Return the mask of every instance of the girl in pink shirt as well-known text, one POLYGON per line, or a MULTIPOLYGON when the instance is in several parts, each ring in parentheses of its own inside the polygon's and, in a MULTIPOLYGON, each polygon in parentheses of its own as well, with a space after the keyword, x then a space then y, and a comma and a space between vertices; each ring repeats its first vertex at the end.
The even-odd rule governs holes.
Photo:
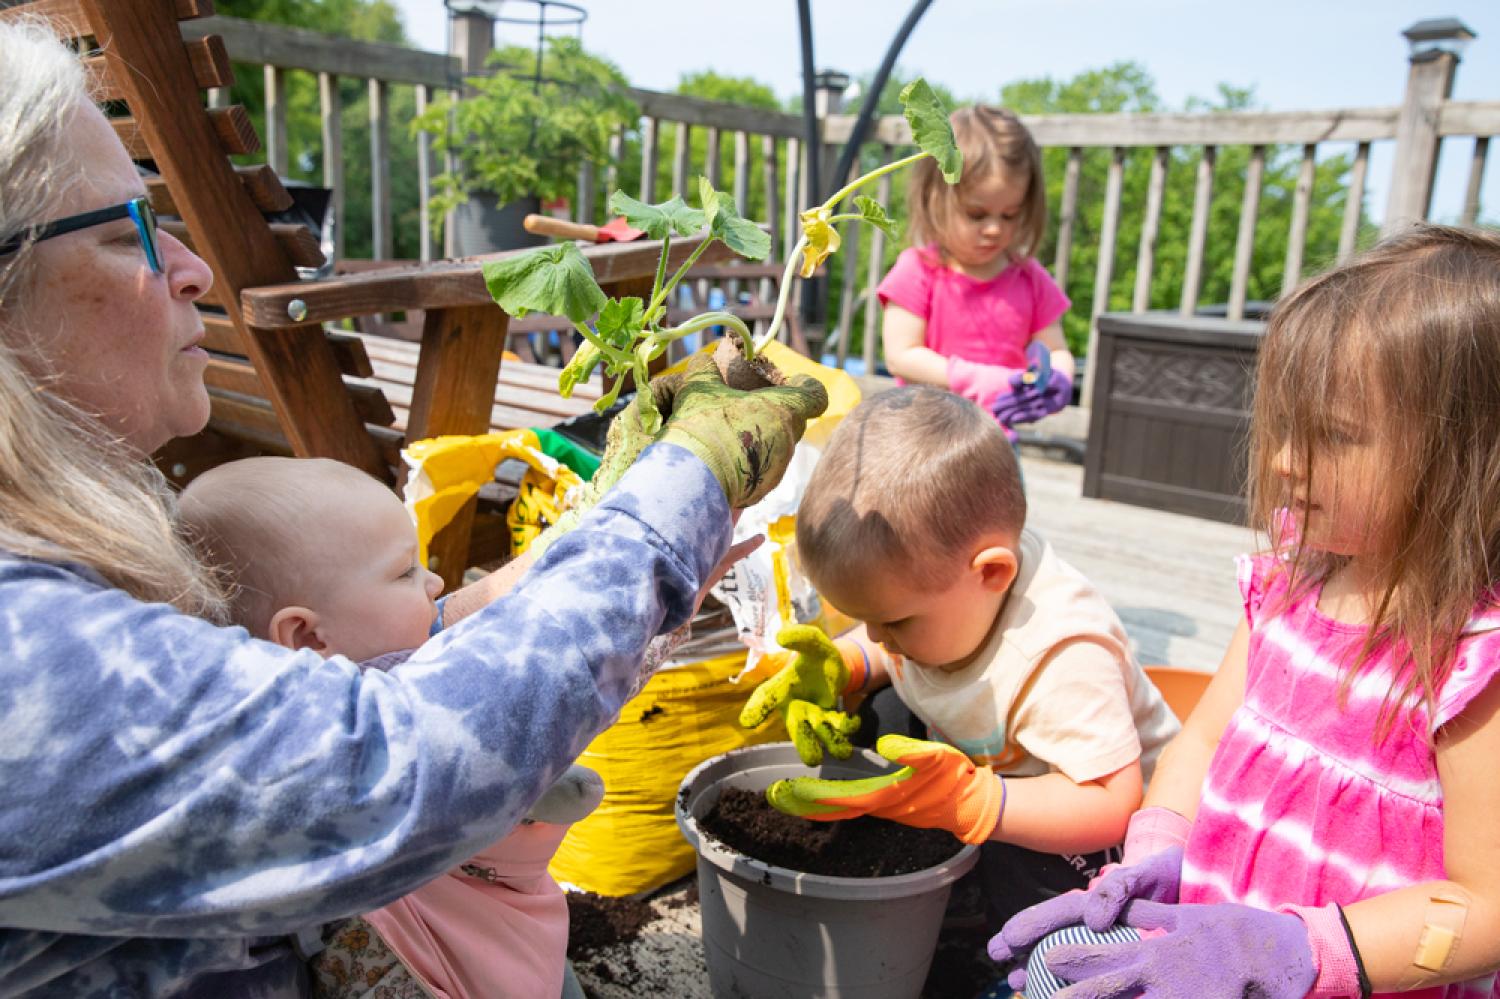
POLYGON ((1071 303, 1033 255, 1046 226, 1045 189, 1038 146, 1020 121, 1008 110, 978 105, 954 112, 951 120, 964 165, 961 182, 948 186, 931 157, 914 166, 909 204, 912 247, 903 252, 876 290, 884 309, 883 340, 887 366, 901 381, 944 386, 992 412, 1005 428, 1055 412, 1070 402, 1075 368, 1059 322, 1071 303), (1022 378, 1028 364, 1027 347, 1037 341, 1050 355, 1050 379, 1022 378))
POLYGON ((1500 687, 1500 428, 1500 237, 1479 231, 1420 225, 1303 286, 1275 310, 1262 346, 1251 442, 1251 506, 1273 541, 1268 552, 1241 560, 1239 577, 1247 615, 1197 710, 1162 756, 1142 810, 1132 821, 1123 864, 1080 893, 1051 900, 1015 917, 990 946, 999 961, 1020 958, 1048 933, 1079 922, 1096 932, 1117 923, 1141 932, 1136 942, 1061 945, 1045 952, 1046 970, 1076 984, 1058 997, 1257 995, 1267 999, 1402 994, 1459 999, 1495 996, 1500 957, 1500 687))

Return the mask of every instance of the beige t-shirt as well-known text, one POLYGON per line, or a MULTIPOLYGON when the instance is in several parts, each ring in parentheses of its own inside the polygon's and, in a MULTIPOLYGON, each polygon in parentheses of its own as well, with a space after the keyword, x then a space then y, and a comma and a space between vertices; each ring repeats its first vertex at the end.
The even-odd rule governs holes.
POLYGON ((1139 758, 1145 779, 1149 779, 1162 746, 1180 729, 1177 721, 1132 654, 1122 624, 1107 602, 1079 572, 1067 565, 1037 533, 1025 529, 1019 543, 1020 570, 990 636, 973 664, 953 673, 907 661, 891 668, 892 683, 904 703, 929 726, 931 734, 1002 774, 1028 777, 1058 770, 1077 783, 1108 776, 1139 758))

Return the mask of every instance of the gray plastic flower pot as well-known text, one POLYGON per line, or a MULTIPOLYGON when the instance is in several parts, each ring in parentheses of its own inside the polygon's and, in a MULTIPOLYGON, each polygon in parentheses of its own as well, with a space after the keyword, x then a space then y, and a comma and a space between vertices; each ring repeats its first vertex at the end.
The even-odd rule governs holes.
MULTIPOLYGON (((790 743, 772 743, 736 750, 705 761, 686 776, 676 801, 676 819, 684 835, 696 848, 703 942, 712 991, 717 999, 808 999, 812 997, 875 999, 915 999, 919 996, 935 950, 951 884, 976 864, 978 848, 967 845, 941 865, 905 875, 879 878, 845 878, 791 871, 746 856, 705 835, 698 825, 727 786, 759 792, 780 778, 810 775, 790 743)), ((815 772, 823 778, 857 778, 888 771, 892 765, 867 749, 844 761, 830 759, 815 772)))

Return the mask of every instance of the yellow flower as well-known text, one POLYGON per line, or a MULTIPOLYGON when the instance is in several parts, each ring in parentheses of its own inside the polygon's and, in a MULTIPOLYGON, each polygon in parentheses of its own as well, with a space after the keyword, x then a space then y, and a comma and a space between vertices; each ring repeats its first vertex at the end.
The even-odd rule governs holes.
POLYGON ((807 245, 803 248, 800 275, 804 278, 810 278, 820 263, 839 249, 841 242, 840 235, 830 222, 831 212, 827 207, 817 207, 800 213, 807 245))

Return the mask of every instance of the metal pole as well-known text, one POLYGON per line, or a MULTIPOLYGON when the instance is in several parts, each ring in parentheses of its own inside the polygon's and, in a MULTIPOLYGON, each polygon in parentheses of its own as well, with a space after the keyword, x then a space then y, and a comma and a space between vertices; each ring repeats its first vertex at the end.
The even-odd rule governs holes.
MULTIPOLYGON (((816 84, 814 68, 812 27, 809 0, 798 0, 798 7, 802 76, 803 105, 805 190, 811 198, 817 198, 821 189, 819 165, 821 144, 816 109, 816 84)), ((799 314, 805 326, 816 321, 818 297, 815 288, 805 288, 800 300, 799 314)), ((807 206, 794 206, 799 211, 807 206)), ((794 165, 789 162, 788 169, 792 170, 794 165)))
POLYGON ((830 196, 851 172, 854 161, 871 128, 878 110, 879 99, 894 67, 896 60, 915 26, 931 4, 932 0, 917 0, 892 41, 864 99, 859 113, 849 138, 843 148, 837 165, 832 175, 828 192, 824 197, 830 196))

